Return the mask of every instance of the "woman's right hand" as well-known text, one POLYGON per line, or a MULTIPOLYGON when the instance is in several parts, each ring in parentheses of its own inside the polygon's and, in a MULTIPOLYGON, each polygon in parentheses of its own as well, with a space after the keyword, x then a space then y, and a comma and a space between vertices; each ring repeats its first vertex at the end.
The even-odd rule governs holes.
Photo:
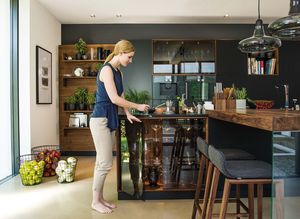
POLYGON ((145 104, 137 104, 137 108, 136 109, 141 112, 145 112, 149 110, 148 109, 151 107, 149 105, 145 104))

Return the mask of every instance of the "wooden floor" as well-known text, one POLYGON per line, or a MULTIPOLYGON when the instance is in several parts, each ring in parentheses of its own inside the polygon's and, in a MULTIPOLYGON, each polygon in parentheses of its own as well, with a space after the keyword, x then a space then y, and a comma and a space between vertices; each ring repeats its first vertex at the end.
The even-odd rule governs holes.
MULTIPOLYGON (((26 187, 22 185, 18 175, 0 186, 0 218, 3 219, 50 219, 54 218, 59 219, 81 219, 98 218, 121 219, 131 218, 142 219, 152 218, 159 219, 181 219, 190 218, 193 204, 193 200, 163 200, 141 201, 117 200, 116 172, 115 163, 113 169, 107 178, 105 190, 105 198, 117 204, 118 208, 112 213, 108 215, 103 215, 91 210, 92 182, 93 167, 95 159, 94 157, 79 157, 75 181, 69 184, 58 184, 55 177, 43 178, 43 182, 39 185, 26 187)), ((265 218, 270 218, 270 199, 265 199, 264 204, 265 218)), ((300 210, 297 215, 290 217, 286 216, 287 219, 300 218, 300 210)), ((292 204, 299 203, 299 197, 289 201, 292 204)), ((297 213, 289 210, 287 213, 288 215, 297 213)))

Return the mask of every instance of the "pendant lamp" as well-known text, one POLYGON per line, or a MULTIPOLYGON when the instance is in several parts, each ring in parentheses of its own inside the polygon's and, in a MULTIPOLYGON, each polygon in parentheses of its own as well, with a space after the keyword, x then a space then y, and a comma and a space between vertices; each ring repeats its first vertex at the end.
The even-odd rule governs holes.
POLYGON ((300 38, 300 0, 290 0, 290 5, 289 16, 281 18, 269 24, 268 29, 269 33, 273 36, 275 36, 283 39, 287 39, 300 38))
POLYGON ((273 51, 280 47, 281 46, 281 42, 279 38, 274 37, 265 35, 265 33, 262 19, 260 19, 260 0, 258 0, 258 18, 256 21, 254 32, 252 37, 247 38, 240 41, 238 45, 238 48, 241 52, 246 53, 261 53, 273 51))

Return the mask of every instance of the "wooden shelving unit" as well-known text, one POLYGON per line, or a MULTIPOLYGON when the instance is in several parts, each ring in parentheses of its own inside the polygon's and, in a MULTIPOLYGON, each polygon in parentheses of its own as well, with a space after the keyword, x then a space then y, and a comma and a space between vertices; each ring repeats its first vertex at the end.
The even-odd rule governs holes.
POLYGON ((63 45, 59 46, 59 121, 60 143, 63 152, 70 153, 91 152, 95 151, 93 140, 90 132, 89 127, 69 127, 69 119, 71 114, 78 113, 82 113, 87 114, 89 121, 90 114, 93 112, 90 110, 66 110, 64 105, 67 97, 72 95, 77 88, 81 87, 86 88, 90 92, 96 92, 96 76, 87 76, 88 69, 95 69, 97 62, 104 62, 104 59, 98 59, 94 57, 99 46, 106 50, 113 50, 115 44, 89 44, 87 52, 88 60, 75 60, 74 58, 76 53, 74 45, 63 45), (73 72, 78 67, 82 68, 85 74, 83 77, 79 77, 75 76, 73 72), (65 59, 71 55, 72 60, 67 60, 65 59), (92 49, 94 55, 91 57, 92 49))

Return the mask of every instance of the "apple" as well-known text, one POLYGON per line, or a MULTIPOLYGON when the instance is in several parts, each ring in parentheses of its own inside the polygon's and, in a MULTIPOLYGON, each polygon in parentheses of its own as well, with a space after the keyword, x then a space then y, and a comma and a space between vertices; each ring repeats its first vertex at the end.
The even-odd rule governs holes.
POLYGON ((41 183, 42 176, 44 168, 44 162, 42 161, 37 162, 36 160, 31 160, 33 161, 25 161, 25 162, 21 164, 19 171, 23 185, 27 186, 28 185, 33 185, 41 183))

